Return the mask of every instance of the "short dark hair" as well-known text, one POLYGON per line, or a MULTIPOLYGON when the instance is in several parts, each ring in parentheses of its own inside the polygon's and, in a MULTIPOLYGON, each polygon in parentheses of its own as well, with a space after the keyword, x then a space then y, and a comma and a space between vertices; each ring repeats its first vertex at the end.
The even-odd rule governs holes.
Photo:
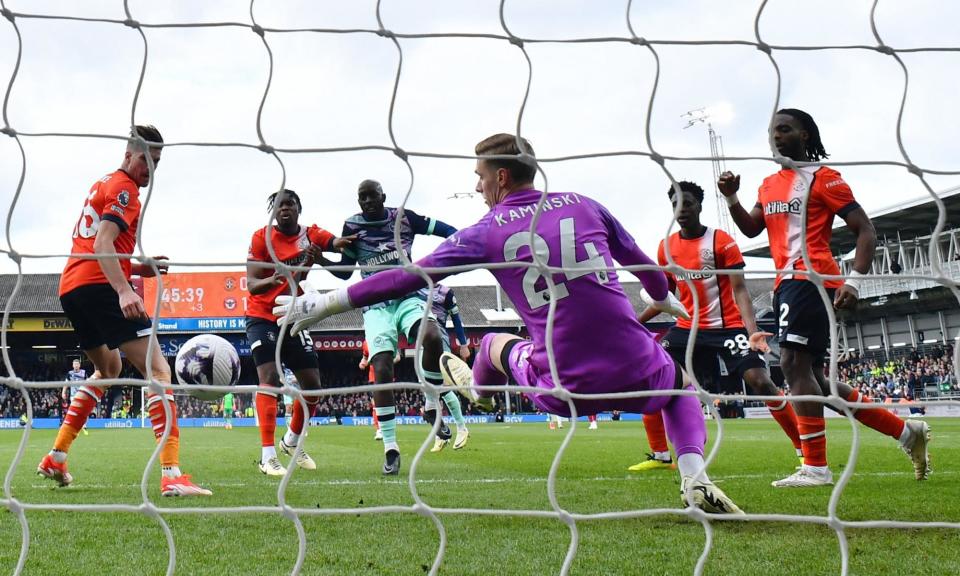
POLYGON ((282 193, 284 198, 288 197, 293 199, 297 206, 298 213, 302 212, 302 204, 299 196, 295 191, 288 189, 282 189, 284 190, 272 193, 268 198, 268 211, 272 211, 279 195, 282 193))
MULTIPOLYGON (((704 191, 698 184, 688 181, 681 181, 676 183, 682 193, 690 193, 702 206, 704 198, 704 191)), ((668 189, 668 197, 672 200, 674 200, 675 192, 674 187, 671 185, 668 189)))
POLYGON ((381 185, 378 181, 370 179, 365 179, 360 183, 358 187, 358 191, 365 189, 374 189, 381 195, 385 194, 384 193, 381 185))
MULTIPOLYGON (((518 137, 512 134, 500 133, 486 138, 476 145, 475 152, 478 156, 491 155, 519 155, 524 152, 535 158, 535 152, 529 141, 520 136, 519 140, 522 145, 523 151, 517 145, 518 137)), ((537 169, 536 162, 530 163, 515 159, 485 159, 483 160, 498 169, 503 168, 509 172, 512 180, 518 183, 533 182, 537 169)))
POLYGON ((135 125, 130 134, 131 137, 141 137, 149 143, 155 143, 162 144, 164 141, 162 135, 156 127, 152 125, 135 125))
POLYGON ((799 109, 785 108, 777 111, 777 114, 782 114, 791 116, 800 122, 804 130, 808 132, 809 137, 805 145, 805 153, 809 160, 814 161, 829 158, 829 154, 826 152, 821 140, 819 129, 811 115, 799 109))

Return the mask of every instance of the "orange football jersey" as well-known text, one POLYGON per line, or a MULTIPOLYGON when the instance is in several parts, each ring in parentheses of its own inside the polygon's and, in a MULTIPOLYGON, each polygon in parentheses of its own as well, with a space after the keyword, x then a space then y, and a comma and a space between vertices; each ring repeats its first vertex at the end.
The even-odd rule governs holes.
MULTIPOLYGON (((325 251, 331 250, 335 235, 315 225, 309 227, 301 226, 296 234, 288 236, 282 233, 275 225, 272 229, 271 242, 278 259, 285 264, 292 266, 302 265, 306 258, 305 250, 312 244, 318 245, 325 251)), ((248 303, 247 315, 273 321, 278 319, 272 312, 276 296, 289 293, 288 283, 284 282, 264 293, 256 295, 251 294, 248 303)), ((274 263, 267 248, 265 226, 253 234, 247 258, 250 261, 274 263)), ((295 272, 294 277, 299 281, 305 274, 295 272)), ((302 293, 298 286, 298 294, 302 293)))
MULTIPOLYGON (((839 274, 840 270, 830 250, 834 215, 843 217, 851 211, 859 207, 849 187, 838 172, 828 167, 801 167, 804 177, 792 170, 782 170, 766 178, 760 186, 757 205, 761 207, 768 234, 772 257, 779 272, 776 279, 775 287, 784 279, 807 279, 807 275, 793 275, 790 270, 808 270, 802 258, 801 220, 803 199, 807 188, 805 179, 811 181, 807 212, 806 245, 814 271, 825 274, 839 274)), ((825 280, 824 287, 837 288, 843 284, 843 280, 825 280)))
MULTIPOLYGON (((743 268, 744 263, 741 253, 734 239, 724 231, 707 227, 705 232, 700 238, 688 239, 682 238, 679 232, 673 233, 668 240, 670 253, 675 263, 685 268, 700 271, 688 273, 681 279, 668 272, 668 278, 677 285, 680 299, 692 319, 677 318, 677 328, 691 329, 694 312, 694 290, 696 291, 699 308, 698 329, 720 329, 743 328, 744 324, 735 300, 729 276, 713 274, 714 270, 743 268), (693 290, 688 286, 687 278, 693 283, 693 290)), ((664 244, 662 240, 658 250, 658 260, 661 265, 668 265, 664 249, 664 244)))
MULTIPOLYGON (((137 230, 141 208, 139 200, 139 187, 124 171, 118 170, 103 177, 92 186, 85 201, 81 215, 73 230, 72 255, 93 254, 96 236, 102 221, 107 220, 115 223, 121 231, 114 243, 116 254, 121 255, 131 255, 135 247, 137 230)), ((101 269, 99 260, 70 257, 60 278, 59 294, 63 295, 78 287, 93 284, 104 284, 109 282, 101 269)), ((119 262, 125 276, 128 280, 131 275, 132 264, 130 259, 120 257, 119 262)))

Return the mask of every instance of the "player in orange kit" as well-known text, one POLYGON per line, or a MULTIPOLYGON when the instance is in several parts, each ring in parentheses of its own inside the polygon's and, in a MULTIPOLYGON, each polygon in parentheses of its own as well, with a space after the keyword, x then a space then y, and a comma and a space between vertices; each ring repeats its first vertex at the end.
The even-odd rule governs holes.
MULTIPOLYGON (((676 325, 660 340, 661 344, 680 365, 684 365, 687 346, 694 345, 693 366, 701 381, 717 367, 718 359, 722 361, 731 377, 742 380, 755 394, 769 396, 783 395, 771 380, 761 353, 769 350, 765 337, 773 335, 758 330, 751 299, 741 274, 713 274, 714 270, 743 269, 744 262, 738 246, 732 237, 724 231, 704 226, 700 220, 704 191, 695 183, 683 181, 677 184, 684 198, 677 219, 680 229, 669 237, 666 249, 662 240, 658 252, 658 264, 667 266, 666 250, 678 265, 691 270, 699 270, 679 279, 668 272, 671 289, 676 288, 690 319, 678 318, 676 325), (699 315, 695 342, 689 342, 694 314, 698 307, 699 315)), ((646 460, 630 467, 630 472, 672 467, 662 415, 654 413, 643 415, 644 425, 651 450, 646 460)), ((799 456, 801 446, 795 413, 790 403, 782 399, 765 402, 771 413, 791 441, 799 456)), ((648 307, 640 316, 640 321, 645 322, 660 312, 648 307)), ((675 193, 672 186, 667 193, 675 201, 675 193)))
MULTIPOLYGON (((834 216, 840 216, 858 240, 850 279, 824 279, 822 283, 835 308, 855 308, 859 295, 860 276, 869 272, 876 245, 876 235, 870 219, 855 199, 850 188, 837 171, 826 166, 806 165, 795 168, 785 168, 766 178, 760 186, 757 202, 749 212, 740 203, 736 194, 739 188, 739 177, 727 171, 721 175, 717 185, 727 201, 731 215, 741 231, 751 239, 767 229, 771 253, 778 273, 775 283, 775 310, 779 319, 778 339, 781 349, 781 366, 792 395, 829 395, 830 387, 823 377, 823 363, 832 330, 826 308, 817 287, 803 271, 810 270, 801 250, 805 244, 814 273, 839 276, 840 271, 830 249, 834 216), (803 215, 806 219, 806 237, 802 237, 803 215)), ((794 475, 772 483, 776 487, 807 487, 833 484, 832 474, 827 465, 823 402, 799 402, 795 404, 805 464, 794 475)), ((810 115, 799 109, 782 109, 777 112, 771 125, 772 139, 779 154, 795 162, 818 162, 828 157, 821 140, 818 126, 810 115)), ((925 422, 901 419, 883 408, 855 408, 851 411, 860 422, 898 440, 901 448, 911 457, 916 479, 925 479, 930 471, 927 449, 929 428, 925 422)), ((838 382, 838 394, 849 402, 860 402, 864 399, 854 388, 838 382)))
MULTIPOLYGON (((129 284, 131 275, 154 276, 157 269, 166 272, 166 264, 156 263, 157 268, 133 263, 129 257, 133 253, 141 213, 140 188, 148 186, 161 156, 162 136, 155 127, 137 125, 131 133, 120 168, 96 182, 91 188, 78 221, 74 228, 71 255, 61 276, 59 291, 62 308, 72 324, 80 345, 102 379, 118 378, 121 370, 120 350, 142 375, 162 384, 171 383, 170 369, 158 345, 150 346, 151 321, 140 297, 129 284), (149 356, 151 372, 146 371, 149 356)), ((173 393, 166 390, 163 396, 168 400, 169 418, 160 395, 149 392, 146 405, 157 442, 169 427, 169 435, 159 455, 162 470, 161 491, 162 496, 185 496, 212 495, 211 491, 197 486, 179 469, 179 431, 173 393)), ((105 392, 105 388, 89 384, 81 386, 71 402, 52 449, 38 465, 38 474, 67 487, 73 479, 66 466, 67 452, 105 392)))
MULTIPOLYGON (((267 242, 268 233, 276 260, 290 266, 309 266, 321 261, 322 251, 338 251, 352 242, 353 238, 340 238, 316 225, 302 226, 298 223, 303 204, 298 195, 291 189, 269 195, 268 208, 276 213, 276 225, 260 228, 253 235, 247 257, 247 282, 250 295, 246 317, 246 332, 256 364, 260 388, 255 398, 261 442, 260 472, 272 476, 283 476, 287 471, 277 458, 275 438, 279 394, 269 389, 280 387, 280 374, 276 359, 276 348, 280 345, 280 361, 292 371, 301 389, 307 391, 320 389, 319 359, 308 331, 282 335, 272 310, 274 299, 281 294, 290 294, 286 276, 276 269, 267 242)), ((310 419, 320 397, 305 397, 309 415, 298 400, 294 402, 288 429, 280 441, 280 448, 287 455, 294 455, 305 424, 310 419)), ((314 471, 317 465, 306 452, 301 450, 295 463, 301 468, 314 471)), ((292 272, 295 281, 294 286, 306 275, 301 272, 292 272)))

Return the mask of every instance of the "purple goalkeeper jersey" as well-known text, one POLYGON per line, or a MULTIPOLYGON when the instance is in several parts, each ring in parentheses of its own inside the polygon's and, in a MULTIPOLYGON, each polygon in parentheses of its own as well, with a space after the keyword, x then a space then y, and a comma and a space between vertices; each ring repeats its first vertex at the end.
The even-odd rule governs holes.
MULTIPOLYGON (((653 264, 619 222, 600 203, 577 193, 552 193, 548 195, 533 238, 538 254, 552 267, 565 269, 552 274, 556 304, 552 341, 560 383, 570 392, 593 393, 639 389, 637 384, 672 361, 640 322, 617 277, 614 260, 624 265, 653 264)), ((530 227, 541 193, 531 189, 512 193, 474 225, 456 232, 417 265, 429 268, 511 262, 531 262, 530 227)), ((551 377, 546 344, 548 312, 551 298, 546 279, 536 267, 518 267, 491 269, 528 329, 534 348, 529 362, 539 377, 551 377)), ((387 298, 396 291, 424 285, 423 279, 402 270, 394 270, 368 278, 348 288, 351 303, 356 307, 387 298)), ((667 296, 667 284, 663 273, 656 270, 637 273, 650 295, 659 300, 667 296)), ((447 274, 430 274, 437 281, 447 274)))

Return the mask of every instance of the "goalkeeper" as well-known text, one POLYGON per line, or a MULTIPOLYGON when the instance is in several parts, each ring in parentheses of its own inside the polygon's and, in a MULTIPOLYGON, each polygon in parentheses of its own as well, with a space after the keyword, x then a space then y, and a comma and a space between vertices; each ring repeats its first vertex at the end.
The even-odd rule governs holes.
MULTIPOLYGON (((543 194, 532 187, 536 171, 530 143, 508 134, 495 134, 476 145, 477 156, 522 156, 508 159, 480 158, 476 163, 477 187, 491 210, 476 224, 452 235, 434 252, 417 263, 421 268, 498 264, 491 271, 507 293, 529 331, 530 340, 507 334, 488 334, 483 340, 472 371, 462 360, 447 352, 440 359, 445 381, 467 389, 477 404, 492 407, 492 392, 473 386, 502 386, 509 382, 527 389, 538 409, 570 417, 572 404, 578 413, 593 414, 612 409, 646 414, 663 409, 667 433, 677 450, 683 500, 712 513, 743 514, 736 504, 708 479, 704 469, 705 424, 698 398, 688 395, 599 398, 590 395, 633 392, 693 390, 688 377, 637 320, 632 306, 618 280, 614 260, 628 266, 654 264, 614 216, 598 202, 575 193, 543 194), (532 265, 531 239, 539 261, 532 265), (534 224, 539 202, 543 205, 534 224)), ((352 286, 323 294, 313 291, 297 298, 278 296, 275 314, 292 319, 295 331, 305 329, 324 317, 405 294, 426 285, 423 277, 399 268, 374 275, 352 286)), ((657 309, 676 315, 686 315, 681 304, 668 292, 666 277, 658 269, 635 272, 645 286, 645 299, 657 309)), ((430 276, 437 282, 447 274, 434 272, 430 276)))

